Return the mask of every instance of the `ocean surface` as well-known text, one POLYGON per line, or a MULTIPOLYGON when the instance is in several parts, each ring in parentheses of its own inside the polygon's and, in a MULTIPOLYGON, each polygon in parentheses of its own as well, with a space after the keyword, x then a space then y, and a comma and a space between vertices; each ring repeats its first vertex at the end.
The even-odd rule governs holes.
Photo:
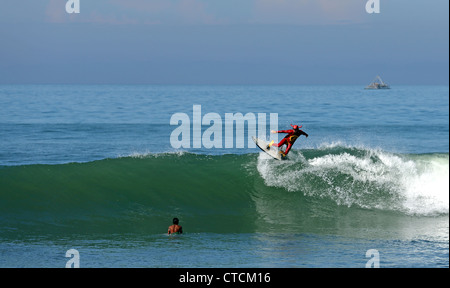
POLYGON ((365 91, 363 86, 152 86, 0 85, 0 267, 64 267, 76 261, 80 267, 402 267, 449 267, 449 86, 393 86, 391 90, 365 91), (271 159, 248 141, 251 131, 249 121, 244 127, 244 147, 225 145, 227 139, 238 140, 237 125, 226 126, 226 114, 258 116, 258 135, 270 137, 270 114, 277 113, 278 130, 290 129, 290 124, 299 124, 310 136, 299 138, 285 162, 271 159), (185 233, 177 236, 165 235, 173 217, 178 217, 185 233), (175 134, 182 122, 171 123, 171 118, 181 113, 187 120, 187 133, 175 134), (177 148, 173 140, 187 140, 188 146, 177 148), (208 147, 208 140, 217 140, 215 147, 208 147), (65 254, 73 248, 79 254, 65 254))

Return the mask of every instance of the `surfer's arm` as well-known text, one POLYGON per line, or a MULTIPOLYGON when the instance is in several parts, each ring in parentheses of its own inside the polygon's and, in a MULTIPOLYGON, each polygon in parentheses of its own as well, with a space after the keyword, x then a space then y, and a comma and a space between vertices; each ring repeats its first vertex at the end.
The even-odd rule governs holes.
POLYGON ((290 134, 288 133, 292 133, 295 131, 291 130, 282 130, 278 131, 272 130, 271 132, 272 134, 281 133, 286 133, 290 134))
POLYGON ((300 129, 301 135, 307 136, 306 137, 307 139, 309 135, 305 132, 301 130, 300 129))

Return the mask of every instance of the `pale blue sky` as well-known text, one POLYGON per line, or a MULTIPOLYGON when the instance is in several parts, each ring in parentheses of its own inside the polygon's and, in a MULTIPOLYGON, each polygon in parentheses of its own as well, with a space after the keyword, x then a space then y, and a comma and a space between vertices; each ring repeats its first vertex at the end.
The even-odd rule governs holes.
POLYGON ((82 13, 69 15, 65 11, 66 0, 0 0, 0 83, 155 84, 366 84, 379 74, 392 84, 448 84, 449 73, 449 0, 381 0, 381 14, 367 14, 365 8, 366 0, 125 0, 80 0, 82 13))

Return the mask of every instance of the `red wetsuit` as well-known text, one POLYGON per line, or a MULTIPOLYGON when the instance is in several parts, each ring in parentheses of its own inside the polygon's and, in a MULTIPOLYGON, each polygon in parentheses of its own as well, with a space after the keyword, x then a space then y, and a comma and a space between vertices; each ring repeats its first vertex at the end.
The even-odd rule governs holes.
POLYGON ((293 129, 289 130, 281 130, 276 132, 279 133, 285 133, 289 134, 287 135, 277 144, 271 144, 276 147, 281 147, 281 146, 286 144, 288 146, 287 147, 284 153, 283 153, 285 157, 289 152, 292 146, 299 136, 304 135, 308 138, 308 134, 303 131, 299 129, 296 130, 293 129))

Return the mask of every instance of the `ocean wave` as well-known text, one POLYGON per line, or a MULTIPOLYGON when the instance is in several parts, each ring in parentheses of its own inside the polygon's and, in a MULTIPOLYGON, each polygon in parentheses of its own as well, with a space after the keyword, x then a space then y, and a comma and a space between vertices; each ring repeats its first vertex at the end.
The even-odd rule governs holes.
POLYGON ((203 155, 184 152, 176 153, 143 153, 85 163, 72 163, 56 165, 31 165, 0 167, 0 223, 5 231, 74 231, 89 233, 107 232, 116 233, 135 232, 154 233, 164 231, 173 216, 178 216, 197 231, 227 232, 286 231, 297 225, 317 226, 316 220, 321 219, 326 222, 332 219, 342 217, 341 221, 350 221, 363 211, 422 217, 449 215, 449 153, 421 154, 395 154, 373 149, 334 145, 327 147, 290 152, 288 161, 278 161, 268 158, 265 154, 223 155, 203 155))
POLYGON ((337 205, 354 206, 369 209, 376 209, 402 212, 409 215, 432 216, 449 213, 449 161, 448 154, 397 155, 376 149, 345 147, 338 145, 332 145, 315 150, 304 151, 303 153, 293 153, 289 161, 281 162, 270 161, 265 157, 259 157, 258 162, 258 170, 268 186, 281 187, 291 192, 300 192, 307 196, 324 199, 332 199, 337 205))

